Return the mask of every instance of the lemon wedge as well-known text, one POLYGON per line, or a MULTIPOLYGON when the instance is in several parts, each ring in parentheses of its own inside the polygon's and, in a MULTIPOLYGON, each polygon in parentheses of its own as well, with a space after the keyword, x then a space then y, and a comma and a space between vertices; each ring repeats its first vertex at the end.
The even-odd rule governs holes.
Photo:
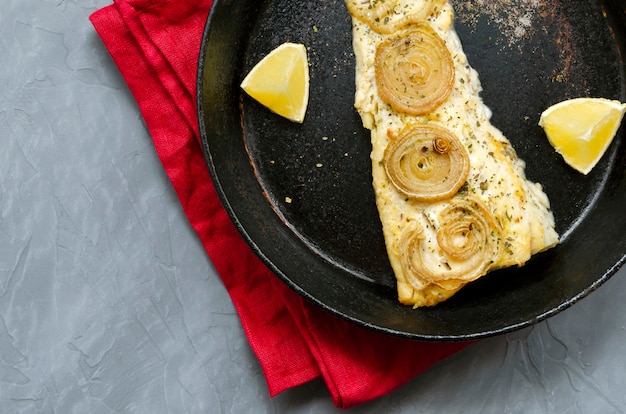
POLYGON ((577 98, 559 102, 545 110, 540 117, 539 125, 544 129, 549 141, 556 151, 561 154, 566 163, 585 175, 589 173, 601 158, 614 138, 619 128, 626 109, 626 105, 618 101, 599 98, 577 98))
POLYGON ((275 113, 295 122, 303 123, 309 99, 309 69, 306 49, 304 45, 292 43, 284 43, 273 50, 254 66, 241 83, 241 88, 254 99, 275 113))

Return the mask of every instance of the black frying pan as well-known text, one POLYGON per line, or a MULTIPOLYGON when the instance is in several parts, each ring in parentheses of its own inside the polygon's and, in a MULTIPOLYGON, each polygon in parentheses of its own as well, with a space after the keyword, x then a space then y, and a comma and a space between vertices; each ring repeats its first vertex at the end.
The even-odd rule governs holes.
POLYGON ((494 1, 479 9, 471 2, 453 1, 457 12, 456 27, 471 65, 478 70, 484 89, 483 98, 494 114, 492 120, 509 138, 521 158, 527 162, 527 177, 542 184, 551 201, 562 244, 533 258, 524 267, 499 270, 462 289, 455 297, 433 308, 413 310, 397 303, 394 277, 388 263, 371 185, 370 138, 353 106, 355 88, 351 22, 342 0, 295 1, 291 0, 215 0, 204 34, 198 72, 198 111, 203 148, 215 186, 231 218, 255 252, 281 280, 309 300, 341 318, 385 333, 420 340, 461 340, 484 337, 524 327, 558 313, 593 291, 618 270, 626 258, 626 156, 623 128, 599 164, 587 177, 573 170, 552 150, 537 122, 543 109, 568 97, 595 96, 625 101, 626 6, 622 0, 593 0, 543 1, 521 16, 526 0, 494 1), (238 86, 247 72, 269 51, 286 41, 303 43, 308 47, 311 79, 310 102, 305 122, 299 125, 280 118, 244 95, 238 86))

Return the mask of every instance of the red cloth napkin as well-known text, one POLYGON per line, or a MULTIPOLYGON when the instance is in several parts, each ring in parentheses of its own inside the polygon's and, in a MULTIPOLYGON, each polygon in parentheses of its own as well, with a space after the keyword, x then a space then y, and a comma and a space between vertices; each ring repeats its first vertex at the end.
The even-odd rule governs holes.
POLYGON ((265 375, 271 396, 321 376, 329 390, 335 406, 349 408, 389 393, 440 360, 464 348, 468 343, 423 343, 387 336, 347 323, 306 302, 277 279, 258 259, 239 235, 219 201, 214 189, 201 152, 195 104, 196 69, 203 29, 211 6, 211 0, 114 0, 113 4, 93 13, 90 19, 122 74, 135 98, 153 139, 156 150, 191 224, 197 233, 231 297, 240 318, 244 331, 265 375))

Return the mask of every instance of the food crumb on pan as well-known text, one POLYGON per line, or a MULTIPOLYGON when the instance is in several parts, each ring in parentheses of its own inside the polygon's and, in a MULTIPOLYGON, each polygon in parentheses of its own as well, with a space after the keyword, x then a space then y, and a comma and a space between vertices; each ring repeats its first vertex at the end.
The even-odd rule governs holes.
POLYGON ((505 37, 509 44, 513 44, 526 37, 532 34, 532 31, 537 29, 537 26, 533 24, 536 16, 549 13, 549 8, 553 8, 554 4, 550 5, 544 0, 526 0, 522 1, 504 0, 473 0, 471 1, 458 1, 456 7, 459 12, 458 17, 463 23, 471 27, 477 24, 479 16, 488 16, 498 27, 500 31, 505 37))
POLYGON ((563 13, 563 6, 560 0, 553 1, 543 0, 458 0, 452 1, 455 5, 459 22, 473 30, 477 30, 486 17, 491 25, 495 25, 502 36, 494 39, 495 43, 508 48, 513 47, 521 48, 536 35, 544 36, 555 28, 559 29, 557 33, 552 33, 550 37, 559 51, 561 64, 550 76, 553 82, 577 84, 578 79, 574 75, 578 67, 584 63, 576 46, 576 36, 567 17, 563 13))

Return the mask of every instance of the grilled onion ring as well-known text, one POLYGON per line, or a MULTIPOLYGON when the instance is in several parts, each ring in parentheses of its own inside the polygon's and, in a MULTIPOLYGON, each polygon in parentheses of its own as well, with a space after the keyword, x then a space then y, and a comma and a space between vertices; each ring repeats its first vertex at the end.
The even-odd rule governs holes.
POLYGON ((425 283, 431 283, 448 290, 454 290, 484 275, 495 261, 500 251, 500 229, 492 215, 477 198, 468 197, 463 199, 455 199, 437 214, 436 237, 436 247, 433 240, 427 240, 426 233, 421 224, 416 222, 406 230, 399 243, 400 258, 404 276, 408 283, 417 289, 422 289, 425 283))
POLYGON ((390 181, 400 192, 416 200, 432 202, 452 198, 465 183, 469 174, 470 162, 469 156, 465 148, 453 132, 435 124, 418 124, 412 123, 403 128, 397 137, 389 142, 384 154, 383 165, 390 181))
POLYGON ((424 115, 430 113, 442 104, 449 96, 453 88, 455 72, 452 57, 443 39, 428 25, 422 24, 408 28, 380 43, 377 48, 375 62, 375 74, 379 97, 397 111, 411 115, 424 115))
POLYGON ((405 1, 401 0, 346 0, 346 5, 348 10, 352 16, 366 24, 373 30, 381 34, 389 34, 401 29, 410 24, 423 22, 434 12, 445 4, 445 0, 424 0, 420 2, 416 0, 405 1))

